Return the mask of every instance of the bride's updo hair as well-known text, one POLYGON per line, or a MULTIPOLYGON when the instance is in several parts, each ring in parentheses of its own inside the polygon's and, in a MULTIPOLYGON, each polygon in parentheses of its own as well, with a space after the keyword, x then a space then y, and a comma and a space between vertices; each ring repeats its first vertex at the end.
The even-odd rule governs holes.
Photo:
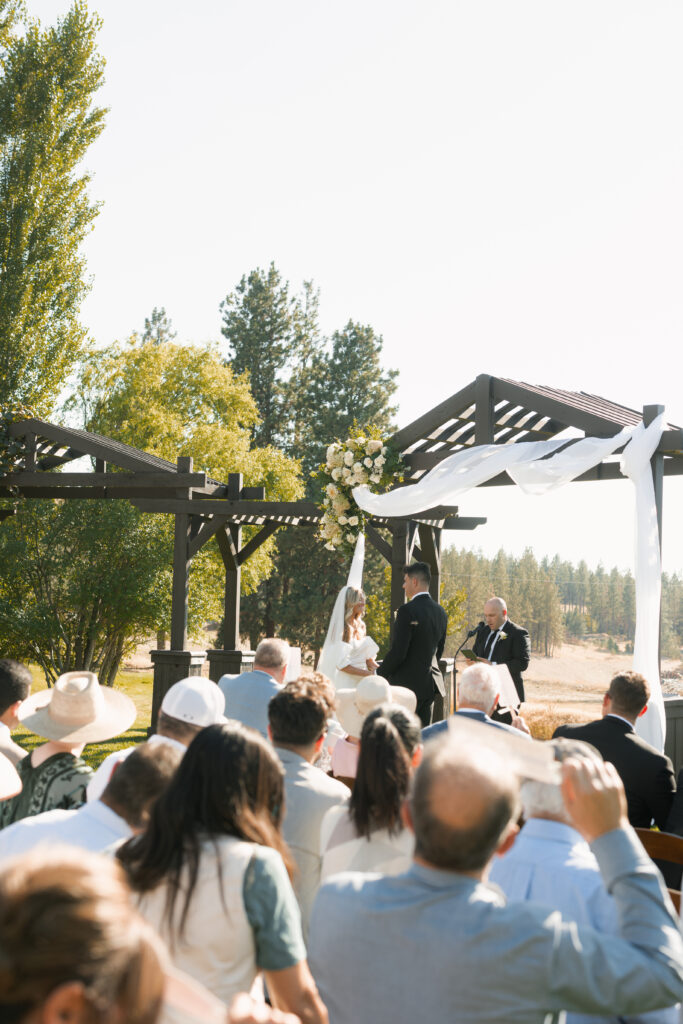
POLYGON ((360 603, 365 603, 366 599, 363 589, 348 587, 346 592, 344 614, 344 629, 343 638, 344 642, 350 642, 351 634, 350 624, 353 617, 353 610, 355 606, 360 603))

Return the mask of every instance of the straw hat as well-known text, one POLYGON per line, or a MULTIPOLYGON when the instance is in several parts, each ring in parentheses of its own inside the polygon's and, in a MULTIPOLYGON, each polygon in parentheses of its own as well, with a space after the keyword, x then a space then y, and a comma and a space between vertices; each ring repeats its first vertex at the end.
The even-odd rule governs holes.
POLYGON ((53 688, 41 691, 25 699, 19 711, 19 719, 24 727, 45 739, 77 744, 109 739, 127 730, 135 720, 137 713, 134 703, 127 695, 107 687, 101 687, 95 673, 83 671, 73 671, 61 675, 56 681, 53 688))
POLYGON ((348 735, 355 737, 360 737, 364 720, 373 709, 384 703, 397 703, 413 713, 416 709, 417 701, 415 693, 404 687, 391 685, 382 677, 374 675, 363 677, 355 688, 337 690, 337 718, 348 735))

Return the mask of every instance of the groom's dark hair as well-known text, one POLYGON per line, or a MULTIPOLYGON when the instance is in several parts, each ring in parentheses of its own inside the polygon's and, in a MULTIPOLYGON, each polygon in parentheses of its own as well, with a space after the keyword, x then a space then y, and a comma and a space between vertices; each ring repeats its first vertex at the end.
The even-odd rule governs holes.
POLYGON ((431 581, 431 570, 429 565, 424 562, 417 562, 404 567, 404 574, 412 578, 420 580, 424 585, 429 586, 431 581))

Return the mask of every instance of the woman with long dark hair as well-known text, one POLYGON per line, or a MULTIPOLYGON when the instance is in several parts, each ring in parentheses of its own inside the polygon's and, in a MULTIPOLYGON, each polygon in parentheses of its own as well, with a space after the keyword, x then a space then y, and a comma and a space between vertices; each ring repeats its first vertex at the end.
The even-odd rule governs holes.
POLYGON ((380 871, 385 874, 397 874, 409 866, 413 849, 413 835, 402 825, 401 808, 408 791, 412 774, 421 759, 421 725, 417 716, 397 703, 385 703, 369 713, 365 719, 360 736, 360 750, 355 784, 348 807, 333 808, 325 815, 321 829, 322 879, 341 871, 380 871))
POLYGON ((289 855, 280 832, 284 809, 283 769, 272 747, 258 733, 233 723, 204 728, 191 743, 171 784, 154 806, 147 831, 127 843, 118 853, 144 916, 166 940, 175 965, 201 982, 226 1004, 237 992, 249 990, 258 972, 262 969, 273 1006, 298 1014, 302 1021, 321 1022, 328 1019, 306 962, 299 911, 288 875, 289 855))

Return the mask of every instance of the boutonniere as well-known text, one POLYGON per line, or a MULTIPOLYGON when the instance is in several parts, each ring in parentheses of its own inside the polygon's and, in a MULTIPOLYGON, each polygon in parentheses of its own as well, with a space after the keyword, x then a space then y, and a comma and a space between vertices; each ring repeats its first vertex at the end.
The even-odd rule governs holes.
POLYGON ((499 635, 498 639, 501 640, 503 640, 507 638, 507 634, 504 632, 500 632, 499 635))
POLYGON ((411 621, 410 624, 412 626, 416 626, 420 623, 417 620, 415 621, 411 621))

